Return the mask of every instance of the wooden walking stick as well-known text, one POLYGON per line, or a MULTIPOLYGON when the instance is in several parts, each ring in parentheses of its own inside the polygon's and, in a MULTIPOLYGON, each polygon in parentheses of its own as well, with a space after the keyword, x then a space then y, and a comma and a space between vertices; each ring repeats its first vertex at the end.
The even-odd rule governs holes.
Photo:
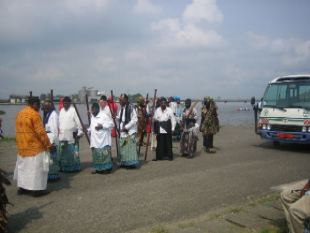
MULTIPOLYGON (((117 126, 115 118, 116 118, 116 113, 115 113, 113 109, 112 111, 112 106, 111 107, 109 102, 108 104, 108 108, 109 107, 112 118, 113 119, 114 127, 117 133, 115 134, 117 134, 115 138, 116 146, 117 158, 119 158, 119 154, 118 141, 118 137, 120 137, 120 133, 117 126)), ((113 90, 111 90, 111 105, 114 103, 113 90)))
POLYGON ((54 107, 54 100, 53 89, 51 89, 50 92, 50 99, 52 107, 54 107))
POLYGON ((87 111, 88 121, 89 126, 91 122, 90 121, 90 116, 89 105, 88 96, 86 93, 85 98, 87 111))
POLYGON ((79 113, 75 103, 73 103, 73 105, 77 114, 78 117, 83 129, 83 131, 85 134, 87 140, 90 146, 90 140, 89 136, 87 132, 87 130, 84 125, 79 113))
MULTIPOLYGON (((152 124, 152 122, 155 110, 156 99, 157 89, 155 89, 154 93, 153 102, 152 109, 149 119, 149 123, 152 124)), ((146 161, 147 158, 148 148, 150 140, 150 135, 152 131, 152 129, 149 130, 151 131, 147 132, 147 138, 146 147, 144 160, 146 161)))
MULTIPOLYGON (((146 125, 141 134, 138 142, 139 143, 138 152, 139 157, 140 155, 141 145, 142 147, 145 131, 146 126, 147 128, 148 118, 148 117, 145 119, 146 125)), ((143 109, 142 109, 144 116, 147 116, 147 109, 148 97, 148 93, 147 93, 145 101, 145 105, 143 109)))
POLYGON ((53 93, 53 89, 51 89, 50 92, 50 99, 53 104, 54 97, 53 93))

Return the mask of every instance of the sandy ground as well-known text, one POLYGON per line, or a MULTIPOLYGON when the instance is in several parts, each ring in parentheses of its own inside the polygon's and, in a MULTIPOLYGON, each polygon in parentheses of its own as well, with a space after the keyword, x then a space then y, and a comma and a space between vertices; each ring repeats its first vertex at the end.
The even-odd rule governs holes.
MULTIPOLYGON (((285 145, 275 149, 271 143, 264 141, 254 133, 252 126, 244 125, 240 126, 224 126, 214 140, 217 152, 213 154, 206 154, 201 146, 203 140, 199 140, 197 156, 193 159, 180 158, 178 143, 174 143, 174 149, 175 157, 174 161, 150 161, 155 157, 154 153, 150 152, 147 160, 138 170, 117 169, 110 175, 91 174, 91 156, 85 140, 82 140, 81 148, 82 172, 75 174, 62 174, 61 181, 54 183, 49 183, 48 188, 51 192, 48 196, 37 198, 26 196, 16 196, 16 183, 7 189, 8 195, 14 206, 8 208, 10 215, 10 221, 9 225, 12 232, 111 232, 146 232, 159 224, 176 224, 185 220, 198 218, 211 212, 231 205, 242 204, 250 198, 260 197, 272 193, 271 188, 276 186, 310 177, 309 163, 310 159, 310 146, 296 145, 285 145)), ((2 141, 0 145, 0 166, 9 172, 13 173, 16 157, 16 149, 13 141, 6 142, 2 141)), ((220 224, 214 232, 224 232, 220 224)))

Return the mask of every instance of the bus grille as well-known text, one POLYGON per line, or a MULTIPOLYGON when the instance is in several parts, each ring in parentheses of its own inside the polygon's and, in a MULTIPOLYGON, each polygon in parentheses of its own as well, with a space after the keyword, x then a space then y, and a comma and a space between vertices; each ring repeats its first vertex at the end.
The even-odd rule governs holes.
POLYGON ((271 131, 278 131, 293 132, 301 132, 302 130, 302 126, 285 125, 271 125, 271 131))

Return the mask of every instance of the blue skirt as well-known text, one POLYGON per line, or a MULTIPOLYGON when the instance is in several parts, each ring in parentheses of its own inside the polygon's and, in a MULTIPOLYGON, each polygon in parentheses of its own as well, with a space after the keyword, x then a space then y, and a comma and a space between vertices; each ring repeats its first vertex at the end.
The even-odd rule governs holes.
POLYGON ((123 167, 126 167, 135 168, 139 166, 138 150, 136 140, 135 134, 131 135, 130 135, 124 138, 120 138, 119 141, 119 153, 118 160, 120 161, 120 165, 123 167))
POLYGON ((113 165, 111 157, 111 148, 110 146, 106 146, 103 148, 92 148, 92 152, 93 164, 94 169, 98 172, 104 171, 108 171, 112 170, 113 166, 113 165))
POLYGON ((59 163, 59 159, 58 152, 56 151, 50 153, 50 157, 52 161, 52 162, 49 166, 48 179, 49 181, 56 180, 60 179, 60 175, 59 172, 60 168, 59 163))
POLYGON ((66 142, 60 142, 59 146, 60 162, 60 171, 65 172, 77 172, 81 170, 80 160, 79 155, 79 145, 78 143, 74 143, 70 144, 66 142))

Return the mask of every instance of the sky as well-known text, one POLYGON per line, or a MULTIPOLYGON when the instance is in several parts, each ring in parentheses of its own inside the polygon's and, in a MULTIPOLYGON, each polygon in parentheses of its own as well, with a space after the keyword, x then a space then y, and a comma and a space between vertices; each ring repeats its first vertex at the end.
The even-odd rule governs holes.
POLYGON ((125 92, 129 94, 139 93, 153 95, 154 89, 158 89, 158 95, 198 98, 205 96, 228 98, 248 98, 252 96, 261 97, 268 82, 278 76, 292 74, 310 74, 310 32, 309 28, 310 16, 310 0, 142 0, 0 0, 0 98, 6 98, 11 94, 27 94, 31 89, 35 96, 53 89, 55 94, 67 95, 77 93, 80 88, 84 86, 108 92, 112 90, 117 94, 125 92))

